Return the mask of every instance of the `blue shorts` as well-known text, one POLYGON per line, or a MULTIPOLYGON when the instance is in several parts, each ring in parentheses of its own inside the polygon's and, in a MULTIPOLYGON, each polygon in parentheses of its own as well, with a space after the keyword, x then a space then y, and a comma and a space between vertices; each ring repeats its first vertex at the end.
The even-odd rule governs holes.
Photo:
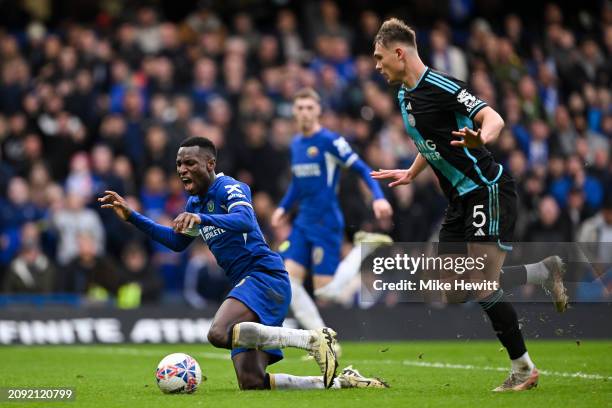
MULTIPOLYGON (((287 314, 291 300, 291 289, 287 271, 273 271, 267 272, 255 271, 250 273, 233 288, 225 298, 235 298, 244 304, 259 317, 259 323, 268 326, 281 326, 287 314)), ((265 350, 270 356, 270 364, 280 361, 283 357, 282 351, 278 348, 273 350, 265 350)), ((236 348, 231 351, 232 357, 240 353, 249 350, 245 348, 236 348)))
POLYGON ((278 248, 283 259, 290 259, 298 263, 316 275, 325 275, 332 276, 335 272, 340 262, 341 248, 343 237, 343 230, 330 229, 316 226, 308 229, 298 225, 294 225, 291 233, 287 240, 278 248))

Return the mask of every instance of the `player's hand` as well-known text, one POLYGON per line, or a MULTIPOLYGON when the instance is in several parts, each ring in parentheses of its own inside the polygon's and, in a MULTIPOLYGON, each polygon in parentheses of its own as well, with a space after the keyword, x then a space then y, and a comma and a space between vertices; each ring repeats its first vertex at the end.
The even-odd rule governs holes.
POLYGON ((481 134, 481 128, 476 131, 475 131, 466 127, 457 131, 452 131, 452 135, 460 139, 461 140, 453 140, 449 143, 453 146, 458 147, 476 148, 484 145, 481 134))
POLYGON ((389 202, 386 199, 382 198, 373 201, 372 206, 375 216, 377 220, 386 219, 390 218, 393 214, 393 209, 389 202))
POLYGON ((380 169, 377 171, 372 171, 370 174, 373 179, 381 180, 390 179, 395 180, 388 184, 389 187, 396 187, 394 186, 409 184, 413 181, 414 177, 410 169, 398 169, 390 170, 380 169))
POLYGON ((272 214, 270 223, 273 228, 277 228, 281 226, 282 223, 284 218, 286 218, 286 213, 284 209, 285 208, 279 207, 272 214))
POLYGON ((113 191, 107 190, 103 197, 98 198, 98 202, 102 203, 100 208, 108 208, 113 209, 116 215, 123 220, 126 221, 132 211, 128 205, 126 200, 117 193, 113 191))
POLYGON ((183 212, 176 217, 173 222, 173 230, 178 233, 182 233, 185 231, 191 230, 196 224, 201 224, 201 220, 198 214, 191 213, 187 212, 183 212))

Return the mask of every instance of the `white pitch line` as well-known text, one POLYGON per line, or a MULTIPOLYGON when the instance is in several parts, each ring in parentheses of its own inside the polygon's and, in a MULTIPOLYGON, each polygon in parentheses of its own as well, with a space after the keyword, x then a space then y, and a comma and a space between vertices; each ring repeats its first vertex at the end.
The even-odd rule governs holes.
MULTIPOLYGON (((466 364, 454 364, 438 362, 420 362, 407 360, 403 360, 402 365, 431 368, 451 369, 474 370, 478 370, 502 372, 507 372, 510 370, 506 367, 478 366, 466 364)), ((598 374, 590 374, 579 372, 574 373, 553 371, 543 370, 539 370, 540 374, 553 377, 575 378, 579 378, 591 380, 612 380, 612 377, 598 374)))

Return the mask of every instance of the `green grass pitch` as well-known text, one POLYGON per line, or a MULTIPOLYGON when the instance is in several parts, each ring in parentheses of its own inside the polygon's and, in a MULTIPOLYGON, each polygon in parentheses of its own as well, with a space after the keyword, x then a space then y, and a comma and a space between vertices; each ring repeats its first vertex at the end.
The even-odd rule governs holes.
MULTIPOLYGON (((60 402, 0 403, 4 406, 51 407, 171 407, 175 406, 202 407, 356 407, 518 407, 609 407, 612 403, 612 341, 528 341, 530 354, 542 372, 539 388, 527 392, 496 394, 489 391, 506 377, 507 358, 496 341, 441 341, 411 342, 343 343, 342 367, 351 363, 365 375, 377 375, 387 380, 392 388, 385 390, 258 391, 242 392, 238 390, 232 366, 226 351, 215 349, 209 345, 154 345, 1 347, 0 352, 1 366, 0 387, 76 387, 76 402, 60 402), (153 376, 159 359, 172 352, 186 352, 197 359, 207 380, 194 395, 164 395, 158 390, 153 376)), ((318 369, 314 361, 302 361, 300 351, 288 350, 285 360, 272 366, 269 372, 282 372, 300 375, 318 375, 318 369)))

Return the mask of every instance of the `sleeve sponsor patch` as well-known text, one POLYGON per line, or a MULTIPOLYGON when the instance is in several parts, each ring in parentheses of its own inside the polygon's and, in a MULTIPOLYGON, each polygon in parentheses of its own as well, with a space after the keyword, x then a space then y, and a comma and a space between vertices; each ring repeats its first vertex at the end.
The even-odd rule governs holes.
POLYGON ((462 89, 457 96, 457 101, 465 106, 468 113, 472 111, 473 108, 482 103, 482 100, 473 95, 468 91, 466 89, 462 89))

